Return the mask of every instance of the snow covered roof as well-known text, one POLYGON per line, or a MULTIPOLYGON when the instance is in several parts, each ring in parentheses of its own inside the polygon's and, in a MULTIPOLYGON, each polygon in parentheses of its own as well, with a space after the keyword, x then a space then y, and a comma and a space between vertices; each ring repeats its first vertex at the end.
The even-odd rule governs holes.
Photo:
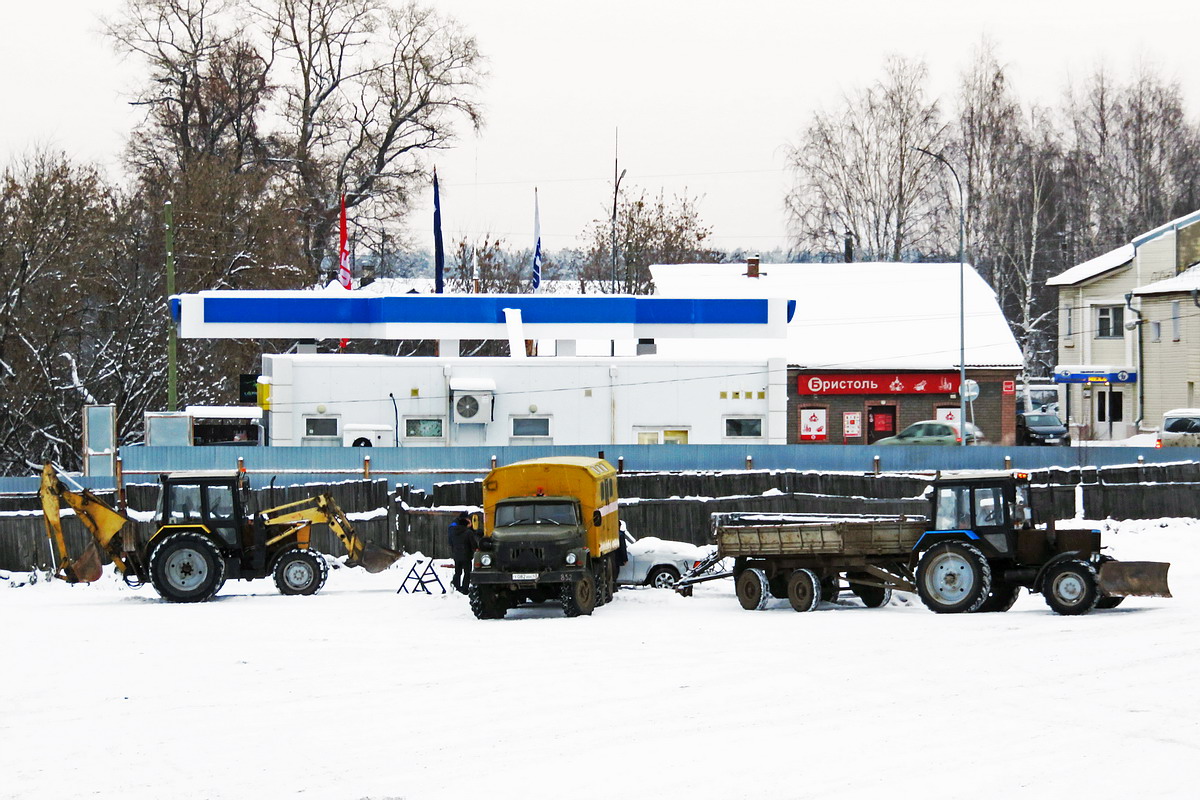
MULTIPOLYGON (((957 368, 959 360, 959 263, 869 263, 762 264, 760 278, 747 278, 745 263, 717 264, 654 265, 651 269, 658 295, 671 297, 784 298, 798 303, 785 338, 717 341, 665 340, 658 342, 658 354, 671 357, 704 359, 783 358, 791 365, 812 369, 862 370, 867 369, 939 370, 957 368)), ((964 271, 966 365, 1020 368, 1021 353, 992 290, 969 264, 964 271)))
POLYGON ((1194 211, 1140 235, 1134 238, 1131 243, 1135 246, 1140 246, 1168 232, 1179 229, 1200 221, 1200 211, 1194 211))
POLYGON ((1094 278, 1130 263, 1135 255, 1135 245, 1131 243, 1121 246, 1090 260, 1077 265, 1047 280, 1046 285, 1051 286, 1066 286, 1075 285, 1094 278))
POLYGON ((1200 290, 1200 266, 1194 266, 1181 273, 1172 277, 1151 283, 1134 290, 1134 294, 1139 296, 1146 295, 1185 292, 1191 292, 1195 290, 1200 290))

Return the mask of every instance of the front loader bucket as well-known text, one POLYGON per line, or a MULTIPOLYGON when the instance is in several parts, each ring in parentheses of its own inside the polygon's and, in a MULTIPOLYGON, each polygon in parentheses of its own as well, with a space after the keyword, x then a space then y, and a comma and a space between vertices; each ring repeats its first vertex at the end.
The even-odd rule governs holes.
POLYGON ((1162 562, 1131 562, 1109 561, 1101 565, 1099 576, 1099 585, 1103 595, 1120 597, 1127 596, 1172 597, 1167 580, 1167 574, 1171 564, 1162 562))
POLYGON ((353 566, 361 566, 368 572, 373 574, 381 572, 387 569, 394 563, 401 558, 403 554, 371 543, 366 543, 363 547, 363 553, 356 563, 349 564, 353 566))
POLYGON ((103 572, 100 550, 94 542, 90 542, 77 559, 63 561, 56 576, 69 583, 91 583, 99 580, 103 572))

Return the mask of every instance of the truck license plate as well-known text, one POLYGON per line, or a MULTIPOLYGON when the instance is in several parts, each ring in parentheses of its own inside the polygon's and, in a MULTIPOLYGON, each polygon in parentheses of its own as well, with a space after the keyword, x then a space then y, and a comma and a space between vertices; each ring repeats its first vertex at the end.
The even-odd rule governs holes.
POLYGON ((539 573, 515 573, 511 576, 513 581, 536 581, 539 573))

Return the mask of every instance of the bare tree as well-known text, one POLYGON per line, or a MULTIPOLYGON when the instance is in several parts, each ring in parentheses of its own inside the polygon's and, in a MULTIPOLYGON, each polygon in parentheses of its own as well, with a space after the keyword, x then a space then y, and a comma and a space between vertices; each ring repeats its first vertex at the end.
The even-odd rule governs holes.
POLYGON ((800 143, 789 150, 788 159, 796 184, 786 200, 796 250, 840 251, 844 235, 853 237, 863 258, 898 261, 915 253, 935 251, 943 244, 939 219, 946 207, 937 200, 947 192, 937 163, 912 149, 917 146, 936 152, 945 148, 948 140, 945 126, 940 122, 937 102, 926 99, 924 85, 928 74, 924 64, 892 56, 886 63, 884 78, 861 92, 846 97, 838 113, 818 112, 803 134, 800 143))

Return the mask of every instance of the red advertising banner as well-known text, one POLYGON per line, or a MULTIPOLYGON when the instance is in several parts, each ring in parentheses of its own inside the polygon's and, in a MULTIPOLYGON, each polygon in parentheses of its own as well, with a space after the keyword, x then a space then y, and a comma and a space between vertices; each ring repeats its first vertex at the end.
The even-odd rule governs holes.
POLYGON ((1015 381, 1004 381, 1002 385, 1002 394, 1007 395, 1011 395, 1015 394, 1015 381))
POLYGON ((959 380, 958 372, 942 373, 833 373, 800 375, 798 379, 798 394, 803 395, 871 394, 878 395, 903 394, 949 394, 958 392, 959 380))
POLYGON ((800 441, 826 441, 828 436, 827 423, 827 409, 800 409, 800 441))

